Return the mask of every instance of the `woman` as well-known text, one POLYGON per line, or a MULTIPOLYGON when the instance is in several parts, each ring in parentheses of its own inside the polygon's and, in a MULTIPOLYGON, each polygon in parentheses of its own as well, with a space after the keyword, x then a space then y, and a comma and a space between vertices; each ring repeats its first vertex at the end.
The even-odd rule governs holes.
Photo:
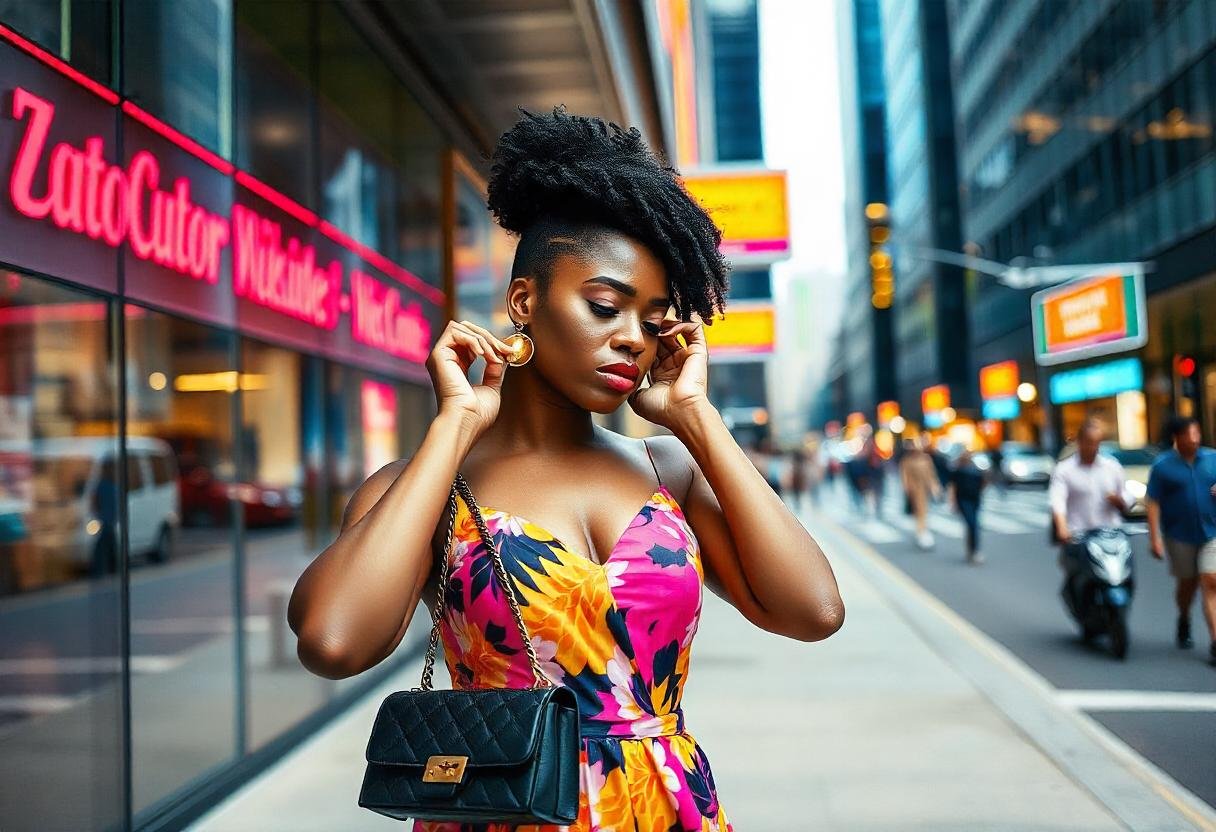
POLYGON ((934 538, 926 526, 930 500, 938 498, 941 488, 937 472, 933 461, 918 439, 907 442, 899 467, 901 481, 915 520, 916 534, 916 543, 922 549, 930 549, 934 544, 934 538))
POLYGON ((952 501, 966 524, 966 560, 969 564, 976 565, 983 563, 984 557, 979 551, 979 513, 982 494, 985 484, 985 473, 977 467, 970 450, 964 450, 960 455, 956 465, 950 475, 952 501))
MULTIPOLYGON (((340 535, 300 577, 289 614, 305 666, 326 677, 346 677, 368 669, 390 654, 399 642, 421 596, 431 603, 437 558, 448 558, 452 577, 442 632, 447 662, 455 687, 525 687, 533 682, 506 600, 498 592, 468 507, 459 500, 452 555, 443 551, 448 495, 457 470, 465 476, 512 579, 531 640, 551 680, 571 687, 579 697, 583 747, 579 820, 570 829, 728 830, 706 758, 684 726, 680 703, 705 583, 760 628, 801 641, 822 640, 840 628, 845 613, 832 571, 821 550, 740 449, 707 398, 707 352, 700 322, 722 308, 727 280, 718 229, 641 142, 639 133, 556 110, 550 115, 527 115, 499 140, 492 170, 488 201, 500 224, 520 237, 506 299, 509 315, 535 346, 530 362, 507 370, 503 359, 512 349, 493 333, 468 322, 449 322, 426 363, 437 394, 438 413, 416 453, 373 474, 349 501, 340 535), (596 426, 590 414, 612 412, 626 402, 640 416, 672 432, 642 441, 596 426), (471 385, 466 372, 479 356, 487 361, 482 383, 471 385)), ((456 832, 457 824, 417 824, 427 832, 456 832)))

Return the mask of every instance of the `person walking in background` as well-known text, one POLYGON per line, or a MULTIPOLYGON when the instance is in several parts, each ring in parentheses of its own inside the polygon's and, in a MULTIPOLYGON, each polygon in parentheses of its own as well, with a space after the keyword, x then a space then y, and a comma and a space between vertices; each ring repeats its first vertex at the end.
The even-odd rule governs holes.
POLYGON ((985 474, 975 463, 970 451, 965 449, 960 455, 956 465, 950 475, 950 488, 953 504, 962 517, 966 526, 966 560, 969 564, 978 565, 985 559, 979 550, 979 515, 982 495, 985 484, 985 474))
POLYGON ((1168 555, 1170 571, 1176 581, 1175 597, 1178 609, 1176 640, 1178 647, 1185 649, 1193 646, 1190 621, 1190 608, 1197 589, 1202 593, 1201 605, 1210 635, 1209 662, 1216 667, 1216 450, 1201 445, 1200 426, 1195 418, 1181 417, 1170 423, 1174 449, 1163 454, 1151 467, 1146 496, 1151 552, 1159 561, 1168 555))
POLYGON ((787 465, 789 473, 789 486, 794 508, 798 511, 802 506, 807 490, 807 473, 805 452, 800 445, 790 452, 787 465))
POLYGON ((1006 478, 1003 467, 1004 457, 1000 442, 994 442, 989 449, 991 480, 996 487, 999 494, 1003 499, 1006 495, 1008 490, 1008 481, 1006 478))
POLYGON ((951 467, 949 459, 937 446, 931 434, 925 431, 921 436, 921 446, 929 456, 933 464, 939 480, 939 496, 949 485, 951 481, 951 467))
POLYGON ((927 518, 931 499, 936 500, 942 489, 933 461, 921 444, 922 440, 915 439, 904 443, 904 449, 899 466, 900 477, 909 507, 915 519, 916 529, 916 543, 922 549, 930 549, 934 544, 934 539, 927 527, 927 518))
POLYGON ((882 519, 886 479, 886 461, 875 438, 871 436, 864 447, 863 452, 869 474, 870 491, 873 502, 874 516, 878 519, 882 519))

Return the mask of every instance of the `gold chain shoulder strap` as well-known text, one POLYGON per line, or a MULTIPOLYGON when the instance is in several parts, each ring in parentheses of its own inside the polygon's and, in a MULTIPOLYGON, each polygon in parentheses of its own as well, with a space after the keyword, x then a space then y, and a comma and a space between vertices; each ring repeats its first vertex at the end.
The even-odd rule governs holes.
POLYGON ((449 496, 448 507, 450 515, 440 567, 436 602, 432 612, 432 625, 425 657, 420 690, 432 690, 434 664, 440 637, 440 624, 446 608, 446 596, 450 570, 449 561, 452 550, 454 524, 457 511, 457 493, 468 506, 477 526, 484 545, 491 558, 496 578, 506 598, 526 652, 535 681, 534 688, 553 686, 541 668, 499 552, 485 523, 479 507, 462 475, 457 473, 449 496))

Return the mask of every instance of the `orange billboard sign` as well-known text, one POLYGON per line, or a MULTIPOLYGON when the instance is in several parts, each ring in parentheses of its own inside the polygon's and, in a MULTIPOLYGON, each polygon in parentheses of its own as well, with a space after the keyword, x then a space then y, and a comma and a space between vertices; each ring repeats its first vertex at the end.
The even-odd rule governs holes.
POLYGON ((1009 360, 982 367, 980 371, 980 381, 981 399, 986 400, 1002 399, 1016 396, 1020 380, 1018 363, 1014 360, 1009 360))
POLYGON ((922 390, 922 413, 937 413, 944 410, 951 405, 950 390, 947 385, 936 385, 922 390))
POLYGON ((900 407, 898 401, 884 401, 877 404, 877 422, 882 427, 888 426, 892 420, 900 415, 900 407))
POLYGON ((1032 298, 1032 317, 1037 363, 1052 364, 1138 348, 1146 342, 1147 332, 1142 274, 1109 274, 1086 278, 1036 293, 1032 298))

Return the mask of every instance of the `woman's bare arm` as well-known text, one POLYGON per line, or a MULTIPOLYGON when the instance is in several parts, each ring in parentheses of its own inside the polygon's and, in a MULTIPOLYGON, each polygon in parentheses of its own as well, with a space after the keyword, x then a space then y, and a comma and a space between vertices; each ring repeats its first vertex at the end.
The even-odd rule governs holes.
POLYGON ((698 538, 709 586, 740 610, 751 622, 771 632, 806 641, 824 640, 843 625, 844 607, 831 566, 819 546, 744 454, 714 408, 707 406, 683 424, 676 436, 680 441, 664 440, 664 446, 692 470, 691 486, 683 508, 698 538))
POLYGON ((376 472, 359 488, 348 503, 339 537, 315 559, 299 578, 289 604, 288 622, 298 637, 298 653, 303 665, 316 674, 330 678, 346 678, 370 668, 392 653, 403 636, 431 571, 433 538, 441 517, 446 517, 450 485, 477 432, 457 419, 440 416, 432 422, 424 440, 412 459, 395 461, 376 472))
POLYGON ((298 654, 303 664, 314 673, 334 679, 358 674, 386 658, 399 644, 430 574, 434 541, 458 467, 483 431, 496 419, 500 404, 500 387, 510 347, 487 330, 469 321, 449 321, 427 360, 439 410, 417 452, 408 461, 400 460, 377 471, 359 488, 347 506, 339 537, 313 561, 297 581, 288 609, 289 624, 298 637, 298 654), (468 368, 479 356, 487 361, 481 384, 474 386, 467 379, 468 368))

